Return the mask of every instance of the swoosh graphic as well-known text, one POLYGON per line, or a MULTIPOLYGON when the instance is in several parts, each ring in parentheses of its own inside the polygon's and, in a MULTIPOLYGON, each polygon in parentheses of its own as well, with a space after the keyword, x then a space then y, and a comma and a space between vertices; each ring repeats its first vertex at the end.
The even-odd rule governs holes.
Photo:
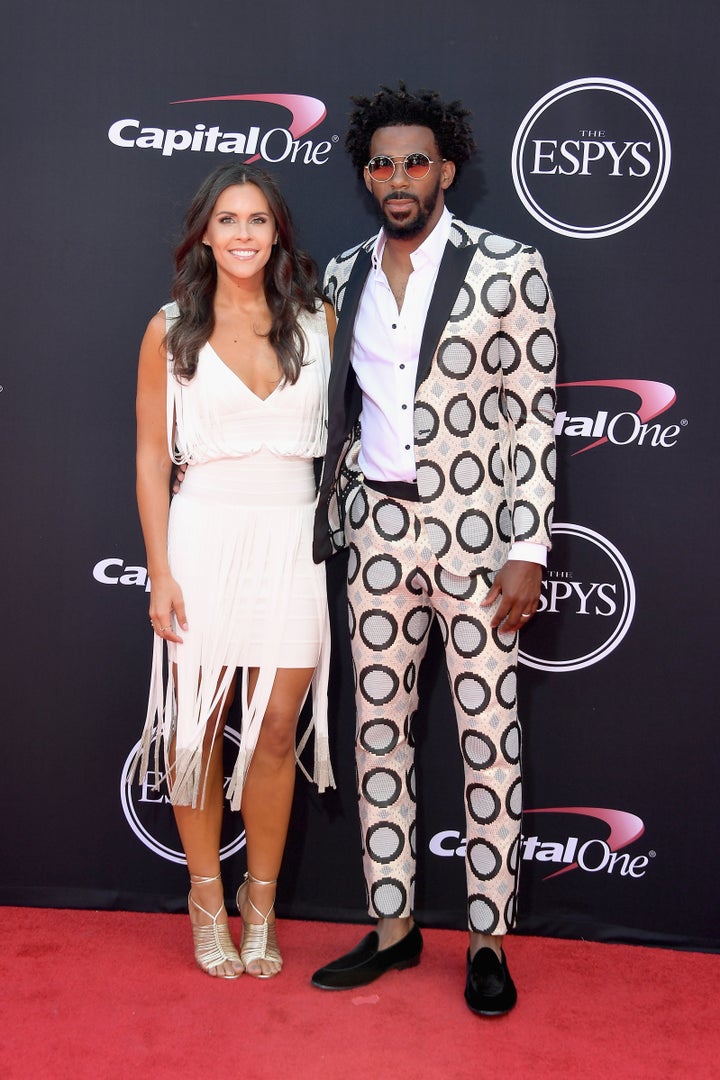
MULTIPOLYGON (((170 104, 195 103, 214 101, 250 101, 276 104, 286 109, 291 115, 291 122, 287 129, 295 140, 306 134, 320 124, 328 113, 322 100, 309 96, 293 94, 239 94, 177 100, 170 104)), ((248 159, 248 164, 258 159, 261 155, 257 154, 248 159)))
MULTIPOLYGON (((573 814, 590 817, 601 821, 608 825, 610 830, 606 842, 611 851, 615 852, 642 836, 645 830, 644 822, 638 816, 624 811, 594 807, 556 807, 531 810, 525 810, 524 814, 535 813, 550 813, 573 814)), ((577 862, 547 876, 542 880, 548 880, 577 868, 577 862)))
MULTIPOLYGON (((595 380, 559 383, 557 388, 564 387, 597 386, 615 388, 627 390, 634 394, 640 399, 640 403, 636 411, 641 423, 645 423, 667 410, 676 400, 676 394, 674 388, 668 384, 647 380, 622 379, 618 380, 595 380)), ((603 444, 608 441, 607 437, 603 437, 575 452, 570 456, 576 456, 603 444)))

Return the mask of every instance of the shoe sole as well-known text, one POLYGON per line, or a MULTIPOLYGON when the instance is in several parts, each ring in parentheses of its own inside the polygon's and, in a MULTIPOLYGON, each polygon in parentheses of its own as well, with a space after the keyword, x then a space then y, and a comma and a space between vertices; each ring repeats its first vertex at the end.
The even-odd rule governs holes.
POLYGON ((366 981, 346 986, 331 986, 315 980, 312 977, 310 981, 312 986, 318 989, 329 991, 346 991, 356 989, 360 989, 371 984, 384 975, 395 970, 399 971, 408 969, 419 965, 420 961, 420 956, 394 964, 366 981))
POLYGON ((495 1017, 500 1017, 508 1014, 515 1007, 515 1003, 507 1008, 500 1010, 478 1009, 469 1004, 466 997, 465 1001, 468 1009, 476 1015, 490 1018, 495 1017))

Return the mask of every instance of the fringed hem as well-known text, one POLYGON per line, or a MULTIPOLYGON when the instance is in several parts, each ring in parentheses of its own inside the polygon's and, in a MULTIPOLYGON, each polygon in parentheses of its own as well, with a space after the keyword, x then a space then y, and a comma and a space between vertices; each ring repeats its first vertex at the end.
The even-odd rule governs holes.
MULTIPOLYGON (((165 641, 155 635, 147 714, 132 773, 139 772, 141 783, 154 771, 156 791, 165 780, 171 804, 203 808, 208 769, 203 767, 203 754, 208 756, 219 733, 217 722, 207 747, 208 723, 222 714, 237 667, 214 648, 201 649, 187 670, 177 673, 173 655, 168 658, 165 641), (178 702, 185 719, 178 716, 178 702), (176 677, 182 678, 182 685, 178 688, 176 677)), ((313 709, 310 722, 296 741, 296 761, 303 774, 322 792, 336 785, 329 751, 328 692, 330 649, 330 625, 324 590, 316 602, 320 639, 319 654, 311 685, 313 709), (312 776, 300 758, 314 732, 314 755, 312 776)), ((226 794, 233 811, 241 808, 243 790, 278 670, 282 648, 278 645, 260 666, 253 693, 249 696, 248 667, 243 666, 241 693, 242 716, 240 745, 226 794)), ((268 607, 278 628, 283 626, 287 607, 282 590, 269 598, 268 607)), ((174 652, 176 657, 182 656, 181 670, 191 658, 187 641, 174 652)), ((299 532, 286 549, 288 564, 292 566, 296 546, 300 541, 299 532)), ((223 581, 233 577, 222 573, 223 581)))
MULTIPOLYGON (((152 788, 157 791, 165 782, 171 804, 203 809, 208 768, 203 768, 203 738, 198 746, 176 752, 174 763, 170 765, 170 748, 176 729, 175 696, 172 678, 168 678, 164 699, 160 699, 152 692, 162 686, 164 645, 156 636, 153 655, 149 708, 141 739, 130 772, 131 782, 136 776, 142 784, 152 772, 155 778, 152 788), (162 708, 152 706, 162 700, 162 708)), ((295 755, 297 765, 308 781, 316 785, 320 793, 336 786, 330 755, 327 698, 329 667, 329 619, 311 686, 313 709, 311 720, 296 742, 295 755), (312 775, 300 758, 314 732, 314 757, 312 775)), ((244 787, 276 673, 265 669, 260 674, 253 695, 248 699, 247 671, 243 669, 242 686, 243 713, 240 745, 226 794, 232 810, 240 811, 244 787)), ((229 690, 230 679, 218 703, 222 709, 229 690)), ((208 758, 219 732, 216 727, 207 754, 208 758)))
POLYGON ((329 618, 326 607, 323 635, 318 663, 312 681, 313 716, 310 722, 296 745, 296 761, 301 771, 310 782, 315 784, 321 794, 329 787, 335 788, 336 784, 331 762, 329 744, 328 691, 330 648, 330 631, 329 618), (301 755, 314 731, 314 760, 312 777, 301 760, 301 755))

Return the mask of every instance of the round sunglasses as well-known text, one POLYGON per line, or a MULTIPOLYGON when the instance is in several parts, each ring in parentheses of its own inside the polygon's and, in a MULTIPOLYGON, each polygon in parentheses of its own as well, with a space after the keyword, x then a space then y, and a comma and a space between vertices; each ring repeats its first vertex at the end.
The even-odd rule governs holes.
POLYGON ((391 180, 395 173, 397 164, 401 164, 405 173, 410 179, 417 180, 423 179, 428 175, 431 165, 446 162, 445 158, 440 161, 433 161, 425 153, 418 152, 407 155, 403 158, 392 158, 386 155, 376 155, 367 163, 366 168, 372 180, 383 183, 391 180))

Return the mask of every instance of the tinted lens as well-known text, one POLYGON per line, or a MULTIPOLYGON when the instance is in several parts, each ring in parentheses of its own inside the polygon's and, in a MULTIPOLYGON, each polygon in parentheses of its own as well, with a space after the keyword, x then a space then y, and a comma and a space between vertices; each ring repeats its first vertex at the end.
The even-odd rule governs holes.
POLYGON ((378 156, 371 159, 367 167, 371 177, 378 181, 386 181, 390 179, 394 171, 394 164, 390 158, 383 156, 378 156))
POLYGON ((407 156, 404 165, 406 174, 413 179, 421 179, 425 177, 429 171, 430 165, 430 160, 425 154, 419 153, 415 153, 407 156))

